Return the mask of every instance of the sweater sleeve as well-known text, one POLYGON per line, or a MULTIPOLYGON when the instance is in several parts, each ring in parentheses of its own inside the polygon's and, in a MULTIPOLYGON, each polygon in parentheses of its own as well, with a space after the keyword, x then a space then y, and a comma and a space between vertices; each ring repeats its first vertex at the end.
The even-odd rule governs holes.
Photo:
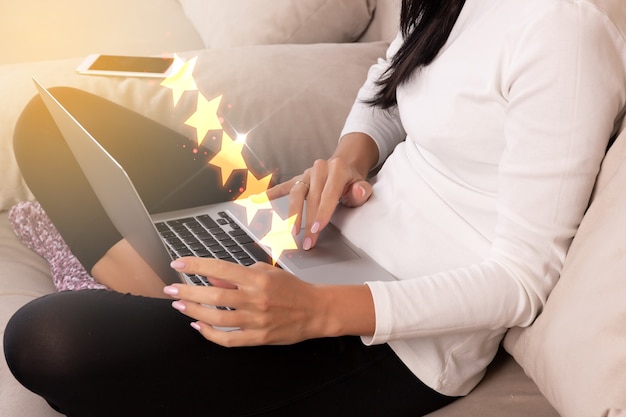
POLYGON ((396 145, 405 139, 406 135, 395 107, 387 111, 366 104, 363 102, 374 97, 378 89, 376 83, 390 66, 390 61, 402 44, 402 36, 398 34, 387 50, 386 58, 382 58, 369 69, 367 80, 361 88, 345 123, 341 136, 350 133, 358 132, 367 134, 374 139, 378 147, 379 153, 379 166, 393 150, 396 145))
POLYGON ((624 36, 607 16, 591 6, 572 2, 561 2, 509 38, 500 89, 507 104, 505 119, 505 148, 498 170, 498 196, 496 229, 489 256, 481 262, 457 269, 395 282, 368 282, 374 298, 377 322, 375 336, 363 340, 369 344, 447 333, 485 329, 491 330, 530 325, 541 310, 558 278, 568 249, 586 208, 608 139, 614 130, 626 101, 626 64, 624 36))

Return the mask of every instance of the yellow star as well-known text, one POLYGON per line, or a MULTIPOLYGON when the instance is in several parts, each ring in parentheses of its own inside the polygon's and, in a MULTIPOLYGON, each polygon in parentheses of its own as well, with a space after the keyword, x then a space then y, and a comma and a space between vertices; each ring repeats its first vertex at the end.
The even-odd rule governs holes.
POLYGON ((250 171, 248 171, 245 190, 234 202, 246 208, 247 219, 249 225, 259 210, 273 208, 266 194, 269 184, 271 180, 272 174, 271 174, 258 180, 250 171))
MULTIPOLYGON (((193 76, 193 72, 197 61, 197 57, 194 57, 183 64, 177 72, 163 80, 160 85, 172 89, 174 105, 175 107, 185 91, 192 91, 199 90, 193 76)), ((180 58, 176 55, 175 59, 180 60, 180 58)))
POLYGON ((226 132, 222 133, 221 149, 209 162, 209 163, 218 167, 221 169, 222 184, 225 186, 233 171, 240 169, 247 169, 247 165, 242 154, 244 143, 240 141, 235 141, 230 138, 226 132))
POLYGON ((260 243, 261 243, 271 248, 274 265, 285 250, 297 249, 298 247, 292 232, 296 219, 297 215, 294 215, 284 220, 275 212, 273 212, 272 225, 270 232, 261 239, 260 243))
POLYGON ((273 209, 272 204, 267 196, 266 192, 254 195, 242 199, 241 197, 234 201, 237 204, 244 207, 246 210, 247 221, 249 225, 250 224, 258 211, 265 209, 273 209))
POLYGON ((222 96, 218 96, 218 97, 209 101, 201 94, 199 94, 196 112, 188 118, 185 124, 196 129, 198 146, 201 145, 208 131, 213 130, 221 130, 222 126, 217 114, 217 112, 221 102, 222 96))
POLYGON ((272 173, 258 180, 252 172, 248 171, 246 183, 246 187, 244 191, 237 199, 245 199, 251 196, 263 193, 268 190, 272 175, 272 173))

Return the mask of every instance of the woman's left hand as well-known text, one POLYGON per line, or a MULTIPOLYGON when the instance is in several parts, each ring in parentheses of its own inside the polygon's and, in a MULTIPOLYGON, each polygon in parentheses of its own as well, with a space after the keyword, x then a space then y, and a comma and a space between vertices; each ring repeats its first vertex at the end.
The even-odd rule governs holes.
POLYGON ((214 259, 186 257, 172 262, 172 267, 180 272, 206 276, 213 286, 206 287, 181 284, 176 284, 165 287, 164 292, 177 300, 172 306, 197 321, 191 324, 207 339, 226 347, 277 344, 290 344, 311 338, 324 336, 323 321, 325 307, 324 292, 320 287, 304 282, 288 272, 264 263, 258 263, 249 267, 214 259), (225 331, 217 328, 239 328, 233 331, 225 331), (226 306, 232 309, 219 309, 212 306, 226 306))

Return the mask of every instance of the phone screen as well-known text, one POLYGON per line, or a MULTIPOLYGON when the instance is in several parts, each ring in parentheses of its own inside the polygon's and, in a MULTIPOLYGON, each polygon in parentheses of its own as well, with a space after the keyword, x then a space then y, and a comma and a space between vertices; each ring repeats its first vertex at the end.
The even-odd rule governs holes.
POLYGON ((165 73, 174 61, 174 58, 146 57, 120 56, 105 55, 100 55, 89 68, 89 70, 102 71, 116 71, 142 73, 165 73))

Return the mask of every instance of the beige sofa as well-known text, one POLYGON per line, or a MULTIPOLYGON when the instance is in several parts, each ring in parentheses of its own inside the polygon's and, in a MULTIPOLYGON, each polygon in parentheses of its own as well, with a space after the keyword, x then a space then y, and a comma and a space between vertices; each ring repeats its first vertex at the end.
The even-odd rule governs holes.
MULTIPOLYGON (((198 93, 186 92, 174 107, 171 91, 150 80, 81 76, 73 71, 84 55, 93 52, 151 55, 178 53, 183 59, 198 58, 194 78, 204 96, 223 95, 223 115, 236 130, 249 133, 250 162, 256 169, 274 172, 278 180, 285 180, 331 152, 346 115, 369 66, 383 54, 397 27, 398 9, 397 0, 275 0, 260 2, 253 0, 132 0, 62 1, 28 0, 0 4, 0 129, 0 324, 2 331, 13 312, 32 299, 55 291, 46 262, 19 242, 11 230, 6 211, 17 202, 33 198, 23 182, 13 156, 11 143, 15 120, 35 91, 30 78, 35 75, 45 86, 68 85, 94 92, 146 115, 192 137, 195 130, 184 123, 196 107, 198 93)), ((568 257, 566 269, 544 312, 530 329, 512 329, 483 382, 469 395, 430 417, 475 416, 591 417, 626 415, 626 359, 626 274, 624 220, 626 177, 626 138, 620 137, 607 156, 593 202, 568 257)), ((0 415, 4 417, 40 417, 57 415, 38 397, 21 387, 12 377, 3 358, 0 362, 0 415)))

